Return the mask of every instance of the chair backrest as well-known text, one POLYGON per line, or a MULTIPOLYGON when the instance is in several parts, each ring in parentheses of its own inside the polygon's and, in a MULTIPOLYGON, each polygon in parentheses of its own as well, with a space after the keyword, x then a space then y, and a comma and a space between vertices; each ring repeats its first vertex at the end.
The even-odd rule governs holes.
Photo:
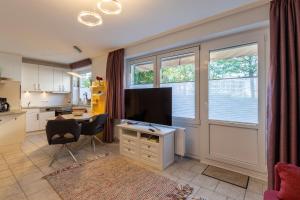
POLYGON ((63 138, 66 134, 70 134, 74 136, 75 141, 77 141, 79 139, 81 131, 81 126, 77 123, 75 119, 67 119, 65 120, 49 120, 47 123, 46 127, 46 131, 48 142, 49 144, 53 143, 51 141, 53 137, 53 136, 58 135, 63 138))
POLYGON ((102 114, 95 116, 93 120, 90 122, 88 122, 82 123, 82 134, 85 135, 91 135, 96 134, 100 132, 104 129, 104 124, 105 126, 108 116, 108 114, 102 114))

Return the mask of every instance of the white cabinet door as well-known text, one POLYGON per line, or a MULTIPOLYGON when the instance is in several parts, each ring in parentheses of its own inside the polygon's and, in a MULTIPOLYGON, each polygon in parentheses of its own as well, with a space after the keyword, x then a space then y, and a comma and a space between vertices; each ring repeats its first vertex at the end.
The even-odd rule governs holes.
POLYGON ((51 118, 55 117, 55 112, 53 111, 49 112, 43 112, 39 113, 39 130, 45 130, 46 128, 47 122, 49 118, 51 118))
POLYGON ((54 77, 53 72, 53 68, 48 67, 39 65, 39 80, 38 89, 42 91, 53 91, 53 83, 54 77))
POLYGON ((70 75, 65 72, 63 72, 63 86, 62 88, 63 92, 71 92, 71 79, 70 75))
POLYGON ((61 92, 62 90, 63 74, 61 70, 54 69, 54 76, 53 91, 56 92, 61 92))
POLYGON ((30 113, 26 113, 26 132, 30 132, 39 130, 39 113, 37 112, 32 112, 30 113))
POLYGON ((38 65, 32 64, 23 63, 22 72, 22 91, 36 91, 38 88, 38 80, 39 82, 38 76, 39 78, 38 69, 38 65))

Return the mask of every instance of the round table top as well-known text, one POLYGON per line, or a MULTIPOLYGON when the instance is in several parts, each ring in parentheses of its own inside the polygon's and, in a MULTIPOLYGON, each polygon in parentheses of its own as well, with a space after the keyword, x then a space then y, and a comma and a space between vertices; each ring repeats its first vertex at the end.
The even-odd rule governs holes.
MULTIPOLYGON (((97 114, 91 113, 84 113, 84 114, 80 116, 72 115, 74 114, 69 114, 61 115, 61 117, 63 117, 65 119, 74 119, 78 121, 87 121, 89 120, 97 114)), ((56 118, 57 117, 52 117, 47 120, 55 120, 56 118)))

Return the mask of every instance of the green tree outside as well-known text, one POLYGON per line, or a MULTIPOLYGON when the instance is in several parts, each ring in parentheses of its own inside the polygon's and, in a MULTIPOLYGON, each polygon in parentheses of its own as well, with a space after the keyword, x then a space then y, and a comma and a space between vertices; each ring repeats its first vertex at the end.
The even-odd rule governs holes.
MULTIPOLYGON (((175 67, 173 66, 164 66, 161 70, 160 75, 161 73, 161 83, 170 83, 187 82, 191 82, 195 80, 195 74, 194 65, 192 64, 189 64, 185 65, 180 65, 175 67)), ((134 83, 135 85, 144 84, 150 84, 154 82, 154 70, 142 71, 135 68, 134 69, 134 83)))
POLYGON ((217 79, 230 78, 234 78, 249 77, 249 78, 253 77, 257 77, 257 58, 256 54, 251 56, 247 56, 235 57, 227 59, 222 59, 210 62, 209 67, 209 79, 217 79))
POLYGON ((214 80, 230 78, 250 78, 250 83, 251 97, 255 97, 255 85, 254 80, 253 78, 257 77, 257 69, 258 63, 257 56, 255 55, 249 55, 251 56, 246 56, 234 57, 227 59, 222 59, 211 62, 210 61, 209 68, 209 78, 210 80, 214 80))

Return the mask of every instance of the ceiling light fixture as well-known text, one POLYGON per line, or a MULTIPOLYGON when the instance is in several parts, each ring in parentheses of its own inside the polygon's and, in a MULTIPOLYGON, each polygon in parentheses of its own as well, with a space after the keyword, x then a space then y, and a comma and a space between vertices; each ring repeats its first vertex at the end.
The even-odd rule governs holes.
POLYGON ((78 16, 78 22, 79 22, 85 25, 92 27, 97 26, 102 24, 103 22, 102 18, 98 13, 89 11, 81 11, 78 16))
POLYGON ((120 1, 118 0, 100 0, 97 5, 98 9, 99 9, 104 13, 110 15, 115 15, 120 14, 122 10, 122 6, 120 1))

